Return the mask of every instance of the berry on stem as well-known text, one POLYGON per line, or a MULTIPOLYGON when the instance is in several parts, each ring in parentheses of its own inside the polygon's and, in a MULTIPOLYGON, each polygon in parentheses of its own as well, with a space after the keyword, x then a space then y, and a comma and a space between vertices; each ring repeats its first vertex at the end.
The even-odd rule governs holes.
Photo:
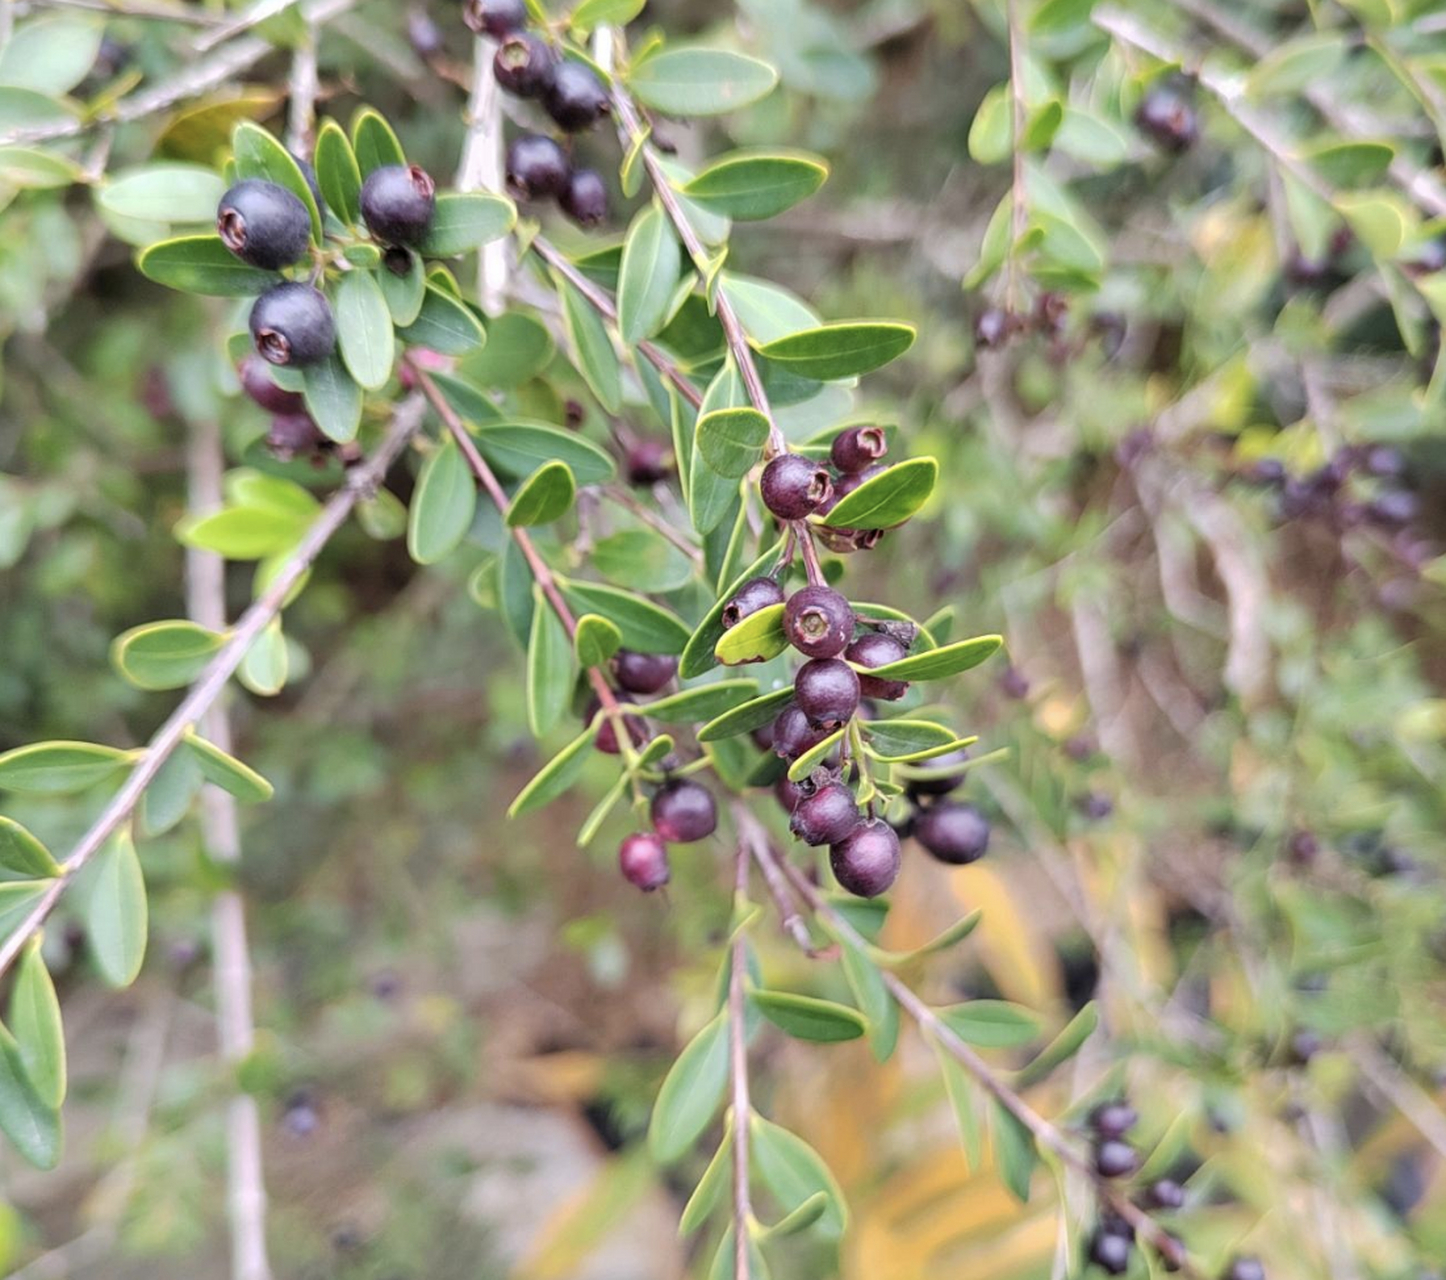
POLYGON ((794 685, 796 703, 812 727, 832 731, 849 720, 857 709, 860 698, 860 679, 850 666, 840 658, 811 660, 797 672, 794 685))
POLYGON ((570 175, 566 185, 558 198, 562 211, 577 224, 586 228, 594 227, 602 223, 608 216, 609 206, 607 187, 598 171, 588 168, 574 170, 570 175))
MULTIPOLYGON (((901 660, 908 655, 906 646, 895 637, 884 632, 869 631, 850 644, 845 650, 844 657, 857 666, 876 668, 901 660)), ((883 679, 866 675, 859 675, 862 696, 889 701, 900 699, 909 688, 906 681, 883 679)))
POLYGON ((630 693, 643 694, 656 693, 668 684, 676 673, 678 662, 676 658, 668 655, 646 654, 624 649, 616 654, 613 661, 615 674, 620 687, 630 693))
POLYGON ((951 772, 936 772, 935 776, 910 778, 907 783, 907 790, 910 797, 914 799, 947 795, 963 783, 969 758, 967 749, 961 748, 920 763, 919 767, 933 771, 951 770, 951 772))
POLYGON ((668 883, 670 874, 666 848, 662 839, 652 833, 635 833, 624 838, 619 848, 619 865, 624 878, 630 883, 645 892, 655 891, 668 883))
POLYGON ((721 612, 721 622, 725 629, 730 629, 752 614, 785 601, 785 594, 779 583, 772 577, 759 577, 745 581, 721 612))
POLYGON ((394 245, 414 245, 424 237, 434 216, 436 205, 435 184, 432 178, 418 166, 386 165, 373 170, 364 181, 360 195, 360 205, 363 218, 368 228, 376 238, 394 245))
POLYGON ((306 255, 311 233, 311 219, 305 205, 294 193, 275 183, 256 179, 245 179, 227 190, 218 204, 216 226, 218 236, 229 250, 242 261, 259 268, 273 270, 294 264, 306 255))
POLYGON ((772 750, 780 758, 791 762, 823 741, 829 734, 829 730, 811 726, 803 711, 794 703, 790 703, 775 720, 773 728, 772 750))
POLYGON ((1123 1275, 1128 1272, 1132 1250, 1132 1242, 1128 1237, 1115 1234, 1099 1229, 1092 1238, 1089 1247, 1089 1257, 1091 1262, 1110 1275, 1123 1275))
POLYGON ((830 850, 830 864, 836 879, 845 890, 857 896, 871 898, 887 892, 897 877, 902 864, 899 837, 886 822, 876 818, 861 823, 849 836, 833 845, 830 850))
POLYGON ((824 585, 809 585, 796 592, 788 599, 784 616, 784 629, 790 644, 810 658, 831 658, 840 655, 852 639, 855 617, 849 601, 840 593, 824 585))
POLYGON ((717 829, 717 811, 714 797, 706 787, 689 779, 680 779, 665 783, 653 796, 650 807, 650 815, 655 830, 664 840, 674 843, 690 843, 706 838, 717 829))
MULTIPOLYGON (((596 749, 605 754, 615 755, 621 753, 614 718, 609 716, 600 721, 594 743, 596 749)), ((627 715, 622 718, 633 747, 639 747, 648 741, 646 726, 638 717, 627 715)), ((594 696, 589 702, 583 717, 590 724, 597 716, 601 708, 599 700, 594 696)))
POLYGON ((830 461, 840 472, 851 473, 863 470, 883 457, 887 451, 887 440, 883 428, 876 426, 865 426, 848 429, 836 437, 832 443, 830 453, 830 461))
POLYGON ((317 363, 327 358, 335 348, 335 324, 331 307, 322 293, 310 285, 299 282, 286 282, 273 287, 257 299, 250 313, 249 327, 258 353, 271 364, 303 366, 317 363))
POLYGON ((1120 1139, 1111 1138, 1101 1141, 1095 1149, 1094 1158, 1095 1167, 1100 1176, 1106 1178, 1122 1178, 1134 1173, 1139 1166, 1139 1156, 1130 1144, 1120 1139))
POLYGON ((949 865, 967 865, 983 857, 987 849, 991 832, 990 823, 974 805, 945 801, 931 806, 916 817, 913 834, 923 848, 936 859, 949 865))
POLYGON ((524 0, 467 0, 463 16, 465 24, 476 34, 485 34, 498 41, 523 29, 528 24, 529 14, 524 0))
POLYGON ((238 367, 238 378, 243 391, 255 404, 276 415, 305 414, 304 397, 299 393, 286 390, 276 384, 267 371, 267 363, 253 353, 244 357, 238 367))
POLYGON ((1193 145, 1198 136, 1198 121, 1194 107, 1185 95, 1173 86, 1167 84, 1151 88, 1140 102, 1135 118, 1137 126, 1161 148, 1171 152, 1181 152, 1193 145))
POLYGON ((812 795, 801 798, 791 811, 790 830, 797 839, 810 846, 834 845, 846 839, 864 822, 852 791, 843 783, 835 781, 825 784, 812 795))
POLYGON ((550 84, 546 86, 544 94, 544 107, 557 125, 567 132, 580 132, 593 126, 610 110, 610 104, 606 88, 592 69, 580 62, 563 61, 556 69, 550 84))
POLYGON ((494 57, 494 72, 498 85, 505 91, 515 96, 535 99, 548 91, 558 68, 556 55, 544 40, 526 33, 515 33, 502 40, 494 57))
POLYGON ((565 190, 570 174, 570 165, 566 155, 556 141, 543 135, 526 135, 513 141, 508 149, 506 159, 506 182, 509 192, 520 199, 531 200, 557 197, 565 190))
POLYGON ((273 454, 283 461, 296 457, 311 455, 327 441, 310 415, 303 411, 299 413, 278 414, 274 416, 266 438, 266 445, 273 454))
POLYGON ((624 464, 629 483, 641 487, 651 486, 664 480, 672 473, 672 450, 668 444, 659 439, 642 439, 633 442, 627 448, 624 464))
POLYGON ((1138 1120, 1138 1112, 1121 1098, 1100 1103, 1089 1113, 1089 1125, 1095 1135, 1101 1139, 1119 1139, 1131 1130, 1138 1120))
POLYGON ((773 515, 784 521, 802 520, 825 506, 833 496, 833 483, 827 470, 816 461, 798 454, 785 453, 771 460, 762 471, 760 490, 763 501, 773 515))
POLYGON ((1161 1178, 1151 1184, 1147 1189, 1145 1195, 1145 1203, 1152 1208, 1171 1211, 1181 1209, 1185 1202, 1185 1192, 1181 1184, 1171 1178, 1161 1178))

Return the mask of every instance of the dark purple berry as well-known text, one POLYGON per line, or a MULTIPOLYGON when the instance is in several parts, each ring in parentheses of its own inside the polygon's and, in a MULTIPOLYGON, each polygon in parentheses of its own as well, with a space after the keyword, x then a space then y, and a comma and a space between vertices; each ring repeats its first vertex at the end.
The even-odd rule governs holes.
POLYGON ((785 601, 785 594, 779 583, 772 577, 759 577, 745 581, 721 612, 721 622, 725 629, 730 629, 752 614, 785 601))
POLYGON ((819 510, 830 500, 833 490, 832 480, 826 468, 814 460, 798 454, 785 453, 771 460, 764 468, 761 479, 761 494, 763 501, 773 515, 784 521, 801 520, 819 510))
POLYGON ((285 390, 275 383, 268 372, 266 362, 253 354, 243 358, 238 368, 238 377, 242 390, 253 402, 273 414, 286 415, 305 413, 305 402, 301 393, 285 390))
POLYGON ((1092 1237, 1089 1248, 1089 1260, 1108 1274, 1116 1276, 1123 1275, 1128 1271, 1133 1244, 1129 1238, 1100 1230, 1092 1237))
MULTIPOLYGON (((907 649, 901 641, 885 632, 869 631, 850 644, 845 651, 844 658, 858 666, 876 669, 907 657, 907 649)), ((883 679, 867 675, 859 675, 862 696, 882 700, 896 700, 902 697, 908 689, 907 681, 883 679)))
MULTIPOLYGON (((598 728, 594 743, 595 748, 604 754, 615 755, 621 752, 614 719, 609 716, 598 721, 598 728)), ((623 717, 628 735, 634 747, 640 747, 648 741, 646 726, 638 717, 628 715, 623 717)), ((597 718, 601 705, 595 696, 589 701, 584 718, 587 723, 591 723, 597 718)))
POLYGON ((251 266, 271 270, 295 264, 306 255, 312 230, 310 214, 299 197, 277 183, 247 178, 226 191, 218 205, 216 227, 220 239, 234 255, 251 266))
POLYGON ((667 782, 652 797, 650 812, 653 827, 659 836, 672 843, 688 843, 704 839, 717 829, 717 810, 713 794, 699 783, 686 779, 667 782))
POLYGON ((610 104, 606 88, 593 70, 582 63, 574 61, 563 61, 557 68, 550 84, 545 88, 544 107, 557 125, 567 132, 580 132, 593 126, 610 110, 610 104))
POLYGON ((1088 1122, 1094 1134, 1101 1139, 1119 1139, 1131 1130, 1138 1120, 1138 1112, 1125 1101, 1119 1099, 1100 1103, 1090 1111, 1088 1122))
POLYGON ((1087 819, 1093 821, 1102 821, 1113 813, 1113 802, 1109 797, 1100 792, 1090 791, 1079 797, 1076 803, 1079 811, 1087 819))
POLYGON ((784 615, 784 629, 790 644, 810 658, 831 658, 840 655, 852 639, 855 617, 849 602, 841 593, 822 585, 808 585, 796 592, 788 599, 784 615))
POLYGON ((830 848, 830 864, 836 879, 845 890, 860 897, 871 898, 886 892, 897 878, 901 864, 900 838, 887 823, 879 819, 872 819, 862 823, 848 836, 830 848))
POLYGON ((1178 152, 1188 149, 1198 138, 1198 119, 1194 108, 1186 96, 1172 86, 1162 85, 1148 91, 1140 103, 1135 116, 1137 126, 1165 151, 1178 152))
POLYGON ((674 656, 641 653, 624 649, 619 651, 614 658, 614 669, 618 683, 622 689, 634 694, 653 694, 665 687, 676 673, 678 662, 674 656))
POLYGON ((1016 667, 1010 664, 999 678, 1000 687, 1005 696, 1014 700, 1021 700, 1028 696, 1030 685, 1027 677, 1016 667))
POLYGON ((527 33, 515 33, 502 40, 494 57, 494 72, 498 85, 509 94, 525 98, 536 98, 547 92, 558 69, 557 56, 544 40, 527 33))
POLYGON ((467 0, 464 9, 464 23, 476 34, 485 34, 498 41, 523 29, 529 21, 529 14, 524 0, 467 0))
POLYGON ((810 846, 835 845, 847 838, 864 822, 853 793, 847 786, 839 782, 830 782, 818 789, 813 795, 801 799, 792 811, 790 830, 797 839, 810 846))
POLYGON ((1366 516, 1371 522, 1389 527, 1401 527, 1411 523, 1419 516, 1419 502, 1414 494, 1405 489, 1389 489, 1381 493, 1367 505, 1366 516))
POLYGON ((564 213, 581 227, 594 227, 606 220, 609 210, 608 192, 604 180, 596 170, 585 168, 574 170, 569 177, 566 187, 559 197, 559 204, 564 213))
POLYGON ((830 452, 830 461, 840 472, 851 473, 863 470, 883 457, 887 451, 887 440, 883 428, 876 426, 863 426, 844 431, 833 440, 830 452))
POLYGON ((633 442, 627 449, 625 460, 625 470, 630 484, 642 487, 652 486, 666 479, 672 472, 673 457, 671 447, 660 439, 642 439, 633 442))
POLYGON ((1242 1255, 1233 1259, 1222 1274, 1222 1280, 1265 1280, 1266 1274, 1264 1267, 1257 1257, 1242 1255))
POLYGON ((792 815, 795 810, 811 793, 806 786, 792 781, 785 776, 777 780, 773 789, 775 798, 785 813, 792 815))
MULTIPOLYGON (((861 470, 842 474, 834 481, 831 492, 818 509, 818 514, 828 514, 846 497, 865 482, 884 472, 886 468, 882 464, 874 463, 866 466, 861 470)), ((865 539, 870 545, 883 535, 881 530, 824 530, 825 533, 849 535, 853 539, 865 539)))
POLYGON ((667 884, 670 877, 667 853, 663 840, 653 833, 636 833, 626 837, 621 843, 619 851, 619 865, 624 878, 631 884, 645 892, 651 892, 667 884))
POLYGON ((1139 1164, 1139 1156, 1130 1144, 1122 1140, 1113 1138, 1101 1141, 1095 1149, 1094 1158, 1095 1169, 1100 1176, 1106 1178, 1121 1178, 1134 1173, 1139 1164))
POLYGON ((364 181, 360 195, 360 208, 367 227, 377 239, 392 244, 414 245, 422 240, 431 224, 436 208, 435 184, 432 178, 418 166, 386 165, 373 170, 364 181))
POLYGON ((847 722, 858 708, 860 697, 860 679, 844 660, 833 658, 811 660, 798 671, 794 686, 796 703, 812 727, 832 730, 847 722))
POLYGON ((330 305, 320 291, 303 282, 286 282, 273 287, 257 299, 250 313, 250 329, 257 352, 271 364, 302 366, 318 363, 330 356, 335 346, 335 324, 330 305))
POLYGON ((309 414, 302 412, 293 414, 279 414, 274 416, 266 438, 266 445, 273 454, 283 461, 312 455, 327 441, 309 414))
POLYGON ((969 757, 967 749, 961 748, 920 763, 919 768, 928 770, 936 776, 910 778, 907 783, 908 794, 914 799, 947 795, 961 785, 965 777, 969 757))
POLYGON ((980 859, 987 850, 991 831, 990 823, 980 811, 972 805, 943 800, 917 815, 913 834, 924 849, 939 861, 952 865, 966 865, 980 859))
POLYGON ((1185 1192, 1180 1183, 1168 1178, 1162 1178, 1151 1184, 1145 1194, 1145 1201, 1152 1208, 1169 1211, 1180 1210, 1185 1202, 1185 1192))
POLYGON ((551 138, 541 135, 527 135, 514 140, 508 149, 506 161, 506 180, 509 191, 519 199, 534 200, 559 197, 565 189, 570 175, 570 164, 561 147, 551 138))
POLYGON ((1390 446, 1378 445, 1367 450, 1364 460, 1365 469, 1370 475, 1382 478, 1397 478, 1404 474, 1406 467, 1406 459, 1400 451, 1390 446))
POLYGON ((772 749, 781 759, 792 762, 829 736, 829 731, 811 726, 802 710, 795 703, 790 703, 774 721, 772 749))

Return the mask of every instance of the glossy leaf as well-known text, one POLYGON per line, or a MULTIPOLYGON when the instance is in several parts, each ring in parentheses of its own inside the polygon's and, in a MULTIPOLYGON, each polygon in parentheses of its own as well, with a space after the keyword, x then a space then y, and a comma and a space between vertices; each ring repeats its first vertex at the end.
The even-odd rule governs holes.
POLYGON ((540 587, 534 589, 534 608, 531 634, 528 647, 526 692, 529 724, 535 736, 542 737, 559 721, 570 700, 576 674, 572 643, 560 619, 543 597, 540 587))
POLYGON ((769 435, 769 419, 752 407, 736 407, 714 410, 698 417, 696 429, 696 449, 712 470, 725 477, 738 478, 745 476, 760 459, 769 435))
POLYGON ((556 460, 546 463, 525 480, 516 493, 507 511, 506 522, 509 527, 525 527, 549 523, 560 518, 571 508, 576 494, 576 485, 571 471, 565 463, 556 460))
POLYGON ((145 954, 148 928, 148 904, 140 862, 129 830, 123 827, 97 853, 86 868, 84 918, 90 952, 103 979, 113 987, 122 988, 130 985, 139 973, 145 954))
POLYGON ((710 742, 740 735, 771 724, 793 696, 793 687, 789 685, 743 703, 717 716, 699 729, 697 735, 699 742, 710 742))
POLYGON ((477 505, 476 481, 468 462, 453 438, 449 434, 427 459, 420 474, 409 511, 408 551, 419 564, 433 564, 446 557, 460 545, 473 523, 477 505))
POLYGON ((247 765, 198 735, 194 730, 187 730, 182 744, 194 757, 205 779, 244 803, 260 803, 271 799, 274 788, 264 777, 247 765))
POLYGON ((583 610, 597 613, 611 620, 620 629, 625 647, 642 653, 679 654, 690 637, 686 625, 671 611, 630 592, 601 584, 567 581, 562 590, 570 603, 583 610))
POLYGON ((426 287, 420 311, 412 324, 398 329, 397 336, 408 345, 423 347, 447 355, 464 355, 486 343, 486 333, 478 317, 461 302, 430 282, 426 287))
POLYGON ((601 667, 611 659, 622 646, 622 636, 618 627, 609 620, 597 614, 587 613, 577 618, 574 640, 574 650, 579 666, 584 668, 601 667))
POLYGON ((123 217, 173 224, 198 223, 215 224, 219 203, 226 189, 225 181, 210 167, 181 164, 157 164, 119 171, 97 195, 98 202, 106 209, 123 217))
POLYGON ((716 666, 715 646, 724 634, 722 614, 727 604, 745 582, 755 577, 772 574, 782 559, 783 542, 779 541, 767 549, 722 592, 717 600, 694 630, 680 658, 679 675, 685 679, 696 678, 716 666))
POLYGON ((726 665, 736 665, 770 660, 787 650, 789 643, 783 627, 785 604, 779 603, 754 612, 723 633, 715 645, 714 652, 717 661, 726 665))
POLYGON ((487 322, 487 344, 482 350, 470 353, 459 363, 458 372, 478 386, 490 388, 509 388, 522 385, 545 370, 555 354, 555 344, 546 327, 534 316, 522 311, 511 310, 487 322))
POLYGON ((282 278, 278 273, 249 266, 235 257, 215 234, 166 240, 147 248, 138 259, 139 270, 148 278, 167 287, 184 292, 221 297, 238 297, 260 294, 280 282, 282 278))
POLYGON ((516 223, 516 210, 510 201, 500 196, 476 193, 449 193, 438 195, 434 214, 426 235, 418 246, 418 251, 428 258, 452 257, 470 252, 509 233, 516 223))
POLYGON ((32 90, 49 95, 64 95, 81 83, 96 61, 104 31, 102 19, 86 14, 44 14, 18 24, 0 54, 0 85, 32 90))
POLYGON ((891 528, 908 520, 922 508, 932 493, 938 478, 938 462, 931 457, 918 457, 898 463, 865 481, 838 501, 824 518, 823 523, 831 528, 876 530, 891 528))
POLYGON ((615 475, 616 466, 610 455, 596 445, 575 434, 547 424, 520 421, 484 424, 474 433, 478 447, 491 465, 508 476, 519 478, 532 474, 538 467, 555 460, 567 465, 579 486, 595 485, 607 482, 615 475))
POLYGON ((304 534, 309 522, 306 518, 271 507, 231 506, 204 516, 183 518, 175 530, 177 539, 185 545, 212 552, 232 560, 255 560, 284 553, 290 550, 304 534))
POLYGON ((669 1164, 682 1157, 712 1120, 722 1101, 729 1077, 728 1019, 725 1011, 719 1014, 701 1030, 683 1050, 664 1079, 655 1103, 648 1130, 648 1147, 654 1159, 661 1164, 669 1164))
POLYGON ((378 167, 406 164, 406 160, 401 145, 391 127, 381 115, 371 108, 361 108, 353 119, 351 137, 353 151, 363 179, 378 167))
POLYGON ((60 1009, 54 986, 36 940, 24 948, 17 966, 6 1021, 14 1037, 22 1070, 36 1094, 47 1107, 58 1108, 63 1102, 66 1091, 66 1050, 60 1009))
POLYGON ((286 640, 279 619, 275 619, 264 629, 247 651, 237 672, 238 679, 250 691, 264 697, 275 697, 285 686, 289 670, 290 657, 286 640))
POLYGON ((774 217, 810 196, 820 188, 828 176, 828 165, 819 157, 800 152, 764 151, 739 151, 727 154, 707 167, 683 187, 684 194, 706 208, 738 220, 760 220, 774 217))
POLYGON ((942 1022, 968 1043, 985 1048, 1012 1048, 1031 1042, 1039 1036, 1040 1026, 1038 1018, 1028 1010, 1003 1000, 978 999, 937 1011, 942 1022))
POLYGON ((21 881, 51 878, 60 872, 59 865, 46 847, 26 828, 11 818, 0 815, 0 882, 21 881))
POLYGON ((678 284, 681 261, 681 250, 667 217, 653 204, 641 211, 632 223, 624 244, 617 295, 620 336, 629 347, 657 333, 667 318, 678 284))
POLYGON ((596 541, 592 550, 592 563, 597 572, 616 585, 632 589, 663 593, 680 589, 694 578, 694 561, 678 547, 652 530, 624 529, 596 541))
POLYGON ((788 768, 787 775, 791 781, 800 782, 821 765, 836 749, 840 748, 848 728, 843 727, 828 736, 793 761, 788 768))
POLYGON ((660 53, 633 67, 628 77, 629 88, 645 104, 665 114, 687 117, 723 114, 748 105, 770 94, 779 77, 771 65, 729 50, 701 48, 679 48, 660 53))
POLYGON ((577 289, 560 276, 554 274, 554 281, 563 305, 564 324, 577 368, 593 394, 607 412, 615 414, 620 410, 622 401, 621 372, 616 352, 602 319, 577 289))
POLYGON ((929 721, 899 720, 868 722, 863 729, 870 753, 879 759, 891 763, 925 760, 957 750, 972 743, 974 738, 958 738, 950 728, 929 721))
POLYGON ((40 149, 17 146, 0 146, 0 184, 24 190, 42 190, 68 187, 83 180, 83 171, 75 162, 64 156, 40 149))
POLYGON ((232 147, 237 175, 241 178, 253 178, 273 182, 288 190, 300 200, 311 216, 313 241, 320 244, 323 237, 323 226, 313 192, 295 159, 280 141, 265 130, 249 121, 241 121, 233 132, 232 147))
POLYGON ((798 377, 822 381, 855 377, 880 368, 910 348, 916 335, 913 327, 903 323, 859 321, 829 324, 774 340, 759 349, 765 359, 798 377))
POLYGON ((376 277, 394 325, 404 328, 415 323, 420 315, 426 294, 426 278, 422 259, 413 253, 407 257, 407 270, 400 274, 385 264, 376 277))
POLYGON ((750 698, 757 692, 757 681, 743 679, 720 681, 675 693, 644 704, 648 717, 666 723, 695 723, 700 720, 716 716, 750 698))
POLYGON ((722 1140, 687 1202, 680 1216, 678 1229, 680 1237, 690 1235, 704 1224, 720 1200, 732 1169, 732 1115, 726 1123, 722 1140))
POLYGON ((336 443, 345 444, 355 439, 360 426, 364 398, 362 389, 350 375, 337 355, 333 354, 328 359, 307 367, 304 372, 304 396, 307 409, 324 435, 336 443))
POLYGON ((526 785, 509 807, 508 816, 514 818, 543 807, 564 793, 580 775, 591 757, 596 727, 591 725, 546 764, 526 785))
POLYGON ((755 1007, 777 1026, 797 1039, 823 1043, 845 1041, 863 1036, 867 1028, 866 1020, 858 1011, 834 1002, 789 992, 761 990, 751 993, 750 999, 755 1007))
POLYGON ((355 225, 361 221, 359 200, 362 177, 350 141, 335 120, 325 120, 318 131, 313 160, 318 182, 323 198, 332 211, 344 224, 355 225))
POLYGON ((44 794, 74 794, 112 778, 131 761, 128 753, 112 747, 75 741, 48 741, 17 748, 0 755, 0 790, 44 794))
POLYGON ((879 679, 918 681, 944 679, 970 669, 985 661, 1002 647, 1003 639, 998 635, 986 635, 935 648, 874 669, 870 674, 879 679))
POLYGON ((196 678, 225 643, 226 637, 187 621, 170 621, 147 624, 133 629, 118 637, 112 646, 111 658, 118 671, 132 684, 145 690, 164 690, 185 687, 196 678))
POLYGON ((369 271, 353 270, 343 275, 335 290, 334 307, 338 345, 343 362, 356 383, 366 390, 379 390, 390 378, 395 353, 392 316, 385 296, 375 275, 369 271))
POLYGON ((204 782, 204 776, 195 757, 190 751, 177 750, 171 755, 145 790, 139 814, 140 831, 145 835, 156 836, 171 830, 185 817, 204 782))

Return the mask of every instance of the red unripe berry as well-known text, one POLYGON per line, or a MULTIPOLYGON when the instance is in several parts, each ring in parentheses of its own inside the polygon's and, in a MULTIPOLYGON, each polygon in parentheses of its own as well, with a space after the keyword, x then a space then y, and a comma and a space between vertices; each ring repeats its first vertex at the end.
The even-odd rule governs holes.
POLYGON ((758 577, 746 581, 724 607, 721 616, 721 621, 725 629, 730 629, 751 614, 774 605, 784 603, 785 595, 779 583, 771 577, 758 577))
POLYGON ((624 649, 616 654, 612 663, 619 686, 630 693, 643 694, 656 693, 668 684, 676 673, 678 662, 676 658, 669 655, 647 654, 624 649))
POLYGON ((913 834, 924 849, 939 861, 952 865, 966 865, 980 859, 987 850, 990 834, 990 823, 978 809, 968 804, 944 801, 932 806, 918 815, 913 834))
POLYGON ((852 638, 855 616, 847 599, 837 591, 822 585, 809 585, 796 592, 788 599, 784 616, 784 630, 791 644, 810 658, 833 658, 842 653, 852 638))
POLYGON ((883 457, 887 451, 887 438, 882 428, 877 426, 866 426, 848 429, 837 436, 831 444, 830 461, 840 472, 851 473, 862 471, 883 457))
POLYGON ((800 799, 792 811, 790 830, 797 839, 810 846, 834 845, 848 838, 864 821, 852 791, 841 782, 831 782, 819 788, 813 795, 800 799))
POLYGON ((858 675, 841 658, 814 659, 799 669, 794 686, 796 703, 812 727, 832 730, 847 722, 858 708, 860 697, 860 681, 858 675))
POLYGON ((671 843, 688 843, 704 839, 717 829, 717 811, 714 797, 706 787, 687 778, 667 782, 652 796, 650 815, 655 830, 660 837, 671 843))
MULTIPOLYGON (((907 654, 907 648, 895 637, 883 632, 868 631, 850 644, 845 651, 845 658, 856 665, 871 668, 881 667, 903 659, 907 654)), ((885 679, 864 675, 859 676, 861 696, 884 700, 896 700, 902 697, 909 687, 906 681, 885 679)))
POLYGON ((886 892, 897 878, 901 865, 901 854, 898 836, 888 824, 879 819, 872 819, 862 823, 845 839, 833 845, 830 850, 830 864, 836 879, 845 890, 860 897, 871 898, 886 892))
POLYGON ((636 833, 626 837, 621 844, 619 852, 620 870, 627 881, 645 892, 651 892, 668 884, 670 873, 666 848, 662 839, 652 833, 636 833))

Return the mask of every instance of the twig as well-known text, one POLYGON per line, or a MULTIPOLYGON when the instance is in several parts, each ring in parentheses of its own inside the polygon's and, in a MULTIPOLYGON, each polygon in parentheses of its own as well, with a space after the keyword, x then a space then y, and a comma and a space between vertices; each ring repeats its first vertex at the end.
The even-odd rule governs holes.
POLYGON ((798 908, 787 881, 778 867, 779 856, 773 848, 769 833, 747 805, 739 799, 732 803, 735 825, 741 843, 746 846, 759 867, 778 913, 781 926, 809 958, 830 958, 834 951, 831 947, 820 948, 816 945, 798 908))
MULTIPOLYGON (((747 955, 744 931, 740 929, 732 944, 728 1002, 733 1129, 733 1214, 735 1258, 733 1274, 741 1280, 749 1280, 752 1211, 750 1190, 749 1127, 752 1111, 750 1097, 747 1054, 747 1006, 746 1001, 747 955)), ((750 857, 747 841, 740 839, 736 860, 735 897, 740 903, 747 897, 750 857)))
MULTIPOLYGON (((495 42, 483 35, 474 39, 473 70, 467 110, 468 129, 456 180, 457 190, 464 192, 483 190, 501 193, 504 182, 502 118, 500 95, 494 72, 495 42)), ((479 293, 483 309, 491 316, 499 315, 505 308, 509 271, 507 241, 499 239, 481 247, 479 262, 479 293)))
POLYGON ((317 32, 315 24, 308 22, 305 33, 298 42, 293 53, 288 95, 288 147, 295 156, 309 159, 314 148, 315 106, 319 86, 317 58, 317 32))
MULTIPOLYGON (((253 1096, 238 1090, 227 1105, 228 1180, 233 1280, 271 1280, 265 1232, 266 1198, 262 1171, 259 1109, 253 1096)), ((234 1067, 251 1054, 254 1038, 251 969, 243 901, 236 889, 222 889, 214 898, 211 921, 219 1046, 223 1061, 234 1067)), ((219 424, 205 420, 194 427, 188 455, 189 510, 202 515, 221 508, 224 461, 219 424)), ((186 554, 188 616, 196 623, 218 633, 226 630, 225 560, 213 552, 189 547, 186 554)), ((236 864, 242 855, 236 798, 212 783, 201 792, 201 828, 208 855, 223 864, 236 864)), ((215 746, 229 754, 233 751, 230 718, 220 697, 202 719, 201 731, 215 746)))
POLYGON ((697 565, 701 565, 703 561, 702 553, 696 544, 629 493, 615 487, 604 487, 598 491, 610 501, 624 508, 672 544, 697 565))
POLYGON ((196 39, 191 46, 194 53, 204 53, 267 20, 277 16, 294 6, 299 0, 258 0, 258 2, 224 25, 196 39))
POLYGON ((188 729, 209 711, 261 632, 279 615, 290 594, 326 545, 346 521, 357 502, 375 488, 423 420, 422 401, 412 398, 398 407, 392 426, 369 460, 349 472, 345 485, 328 501, 282 568, 229 632, 229 638, 162 726, 157 730, 118 792, 60 865, 62 869, 32 909, 0 947, 0 975, 7 971, 27 942, 53 910, 72 880, 131 816, 147 788, 182 741, 188 729))
POLYGON ((1026 118, 1023 79, 1022 32, 1017 10, 1017 0, 1006 0, 1006 20, 1008 33, 1012 124, 1011 248, 1007 281, 1007 309, 1012 316, 1018 309, 1018 251, 1026 230, 1028 215, 1024 137, 1026 118))

